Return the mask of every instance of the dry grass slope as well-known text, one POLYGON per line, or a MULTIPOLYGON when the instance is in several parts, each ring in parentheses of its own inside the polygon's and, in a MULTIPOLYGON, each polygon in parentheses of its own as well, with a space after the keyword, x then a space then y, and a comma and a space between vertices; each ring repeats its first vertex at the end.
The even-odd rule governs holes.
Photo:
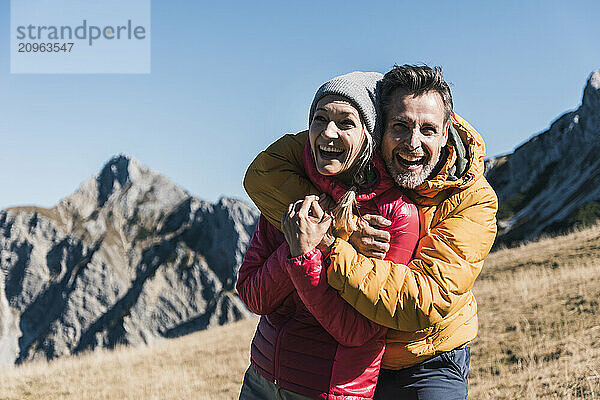
MULTIPOLYGON (((475 287, 480 309, 480 330, 478 339, 472 344, 471 399, 600 399, 600 263, 600 226, 561 237, 544 239, 518 248, 500 250, 489 256, 484 270, 475 287)), ((231 399, 237 397, 243 373, 249 362, 249 345, 257 320, 250 320, 172 340, 165 340, 148 347, 97 352, 47 363, 33 363, 0 371, 0 399, 231 399)))
POLYGON ((123 348, 112 351, 97 351, 77 357, 60 359, 49 363, 33 362, 0 372, 0 400, 12 400, 47 399, 52 400, 113 399, 143 400, 152 399, 228 399, 236 397, 242 380, 242 374, 248 363, 248 347, 258 319, 253 319, 175 339, 160 341, 149 347, 123 348))
POLYGON ((516 248, 497 251, 489 256, 485 268, 474 289, 478 300, 480 312, 480 335, 472 345, 471 384, 472 399, 599 399, 600 393, 600 225, 565 236, 545 239, 516 248))

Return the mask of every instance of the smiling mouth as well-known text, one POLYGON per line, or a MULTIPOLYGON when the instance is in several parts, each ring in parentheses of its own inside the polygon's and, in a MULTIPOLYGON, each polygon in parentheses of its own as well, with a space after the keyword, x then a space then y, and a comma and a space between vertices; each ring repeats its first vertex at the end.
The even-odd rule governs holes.
POLYGON ((327 160, 339 158, 341 156, 346 152, 343 148, 335 147, 336 146, 319 145, 318 148, 318 152, 320 157, 327 160))
POLYGON ((426 155, 418 157, 413 156, 396 154, 395 157, 397 163, 404 168, 410 170, 415 170, 425 165, 427 159, 426 155))

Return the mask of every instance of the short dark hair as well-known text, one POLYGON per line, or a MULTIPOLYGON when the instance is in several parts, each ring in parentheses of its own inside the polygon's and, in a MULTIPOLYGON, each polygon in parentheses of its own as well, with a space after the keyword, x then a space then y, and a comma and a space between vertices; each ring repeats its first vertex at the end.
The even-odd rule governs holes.
POLYGON ((443 78, 443 73, 442 68, 437 66, 433 68, 425 65, 395 65, 392 70, 386 73, 381 82, 381 105, 384 111, 384 119, 391 106, 392 96, 396 89, 400 89, 409 95, 418 96, 430 91, 434 91, 440 94, 445 108, 445 123, 449 122, 452 114, 453 104, 451 92, 448 84, 443 78))

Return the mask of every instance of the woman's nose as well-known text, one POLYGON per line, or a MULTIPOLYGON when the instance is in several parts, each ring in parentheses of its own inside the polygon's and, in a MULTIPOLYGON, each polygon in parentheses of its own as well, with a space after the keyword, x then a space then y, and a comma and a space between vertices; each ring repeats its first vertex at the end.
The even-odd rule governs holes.
POLYGON ((330 121, 327 125, 322 134, 323 137, 332 139, 338 137, 337 128, 337 127, 334 121, 330 121))

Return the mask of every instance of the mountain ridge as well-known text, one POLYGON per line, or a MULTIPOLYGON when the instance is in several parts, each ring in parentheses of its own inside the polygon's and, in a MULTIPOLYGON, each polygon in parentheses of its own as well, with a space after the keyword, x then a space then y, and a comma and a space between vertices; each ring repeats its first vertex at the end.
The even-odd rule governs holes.
POLYGON ((81 184, 78 189, 51 208, 31 206, 9 208, 0 212, 0 243, 2 268, 5 278, 0 286, 0 363, 7 364, 39 358, 53 358, 97 347, 112 347, 118 344, 152 343, 153 338, 176 336, 251 316, 234 291, 235 277, 258 216, 258 211, 242 201, 223 197, 213 204, 192 196, 186 191, 133 158, 120 154, 111 158, 96 175, 81 184))
POLYGON ((600 69, 591 73, 584 88, 581 105, 575 110, 564 113, 552 122, 548 129, 532 137, 518 147, 511 153, 486 160, 486 176, 496 191, 500 202, 498 216, 499 235, 498 242, 510 243, 532 239, 543 233, 552 233, 563 232, 580 224, 592 223, 600 214, 595 211, 595 205, 600 199, 600 175, 597 171, 600 166, 600 159, 597 155, 600 151, 600 69))

